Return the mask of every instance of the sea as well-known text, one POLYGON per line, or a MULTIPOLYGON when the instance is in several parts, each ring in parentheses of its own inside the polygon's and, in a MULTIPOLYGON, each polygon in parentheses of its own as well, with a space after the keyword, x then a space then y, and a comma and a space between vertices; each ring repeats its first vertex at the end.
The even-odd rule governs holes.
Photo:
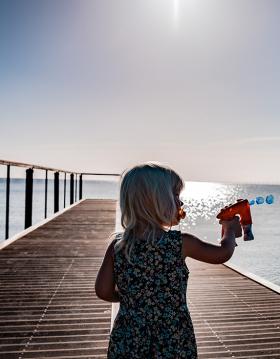
MULTIPOLYGON (((252 273, 274 284, 280 285, 280 185, 219 183, 209 182, 196 182, 186 181, 181 197, 187 214, 185 219, 179 225, 172 228, 190 233, 207 242, 217 244, 221 237, 221 226, 216 217, 221 208, 234 202, 238 199, 256 200, 257 197, 265 197, 272 195, 275 201, 271 204, 264 203, 251 205, 251 212, 253 224, 252 229, 255 239, 251 241, 244 241, 242 237, 236 240, 238 245, 228 263, 238 266, 241 270, 252 273)), ((10 181, 10 217, 9 238, 24 230, 25 183, 25 179, 15 178, 10 181)), ((84 180, 83 185, 83 198, 102 198, 119 200, 119 182, 115 180, 84 180)), ((44 220, 45 192, 45 179, 34 179, 33 188, 33 212, 32 225, 44 220)), ((6 178, 0 178, 0 242, 5 240, 6 178)), ((53 215, 54 207, 53 189, 54 185, 53 180, 49 179, 48 183, 47 212, 48 216, 53 215)), ((58 205, 61 211, 64 207, 64 184, 62 179, 59 185, 60 200, 58 205)), ((67 184, 66 197, 66 207, 69 206, 69 184, 67 184)))

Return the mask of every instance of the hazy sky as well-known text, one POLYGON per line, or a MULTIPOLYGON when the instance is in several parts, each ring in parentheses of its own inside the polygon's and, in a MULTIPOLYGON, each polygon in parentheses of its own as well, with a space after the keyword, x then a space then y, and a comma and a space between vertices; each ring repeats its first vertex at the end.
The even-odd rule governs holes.
POLYGON ((187 180, 269 183, 280 183, 279 161, 280 153, 280 46, 280 1, 274 0, 61 0, 0 0, 0 87, 1 141, 0 158, 80 171, 104 172, 120 172, 126 168, 143 161, 154 160, 170 165, 187 180))

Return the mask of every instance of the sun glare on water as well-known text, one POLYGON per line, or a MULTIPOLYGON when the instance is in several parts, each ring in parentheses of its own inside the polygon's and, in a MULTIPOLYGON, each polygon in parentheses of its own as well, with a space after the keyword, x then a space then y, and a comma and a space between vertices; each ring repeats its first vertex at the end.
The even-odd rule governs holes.
POLYGON ((190 225, 194 226, 200 222, 202 223, 209 220, 216 222, 216 216, 222 207, 232 202, 236 201, 238 195, 239 189, 238 185, 231 185, 208 182, 185 182, 185 188, 181 194, 181 198, 184 203, 184 208, 186 211, 187 215, 184 221, 186 225, 190 226, 190 225))
POLYGON ((182 191, 182 196, 187 198, 187 197, 195 200, 204 199, 208 199, 212 197, 214 198, 221 195, 221 192, 223 192, 223 187, 225 187, 224 185, 216 183, 208 182, 193 182, 189 181, 191 182, 185 182, 185 188, 183 192, 182 191))

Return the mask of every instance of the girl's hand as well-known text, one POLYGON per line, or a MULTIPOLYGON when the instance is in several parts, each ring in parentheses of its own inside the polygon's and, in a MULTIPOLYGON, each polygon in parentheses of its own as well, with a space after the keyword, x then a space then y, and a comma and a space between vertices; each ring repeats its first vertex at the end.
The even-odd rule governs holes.
POLYGON ((235 217, 231 220, 219 220, 219 224, 221 224, 225 232, 228 230, 233 230, 236 238, 242 237, 242 228, 240 224, 240 220, 238 216, 233 216, 235 217))

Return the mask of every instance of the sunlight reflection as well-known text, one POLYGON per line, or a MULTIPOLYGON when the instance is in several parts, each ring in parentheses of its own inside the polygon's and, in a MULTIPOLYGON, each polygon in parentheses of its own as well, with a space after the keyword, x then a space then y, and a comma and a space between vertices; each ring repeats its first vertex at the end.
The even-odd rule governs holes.
POLYGON ((182 227, 190 228, 196 225, 210 220, 215 224, 217 221, 216 216, 221 208, 229 204, 234 202, 239 198, 238 194, 240 191, 240 185, 233 185, 229 186, 225 184, 206 182, 185 182, 185 188, 181 194, 181 198, 184 203, 184 208, 187 214, 185 219, 181 223, 182 227))
POLYGON ((219 196, 220 193, 222 188, 227 186, 218 183, 206 182, 193 182, 189 181, 191 182, 185 182, 185 189, 182 193, 183 196, 188 197, 195 200, 204 199, 211 197, 219 196))

